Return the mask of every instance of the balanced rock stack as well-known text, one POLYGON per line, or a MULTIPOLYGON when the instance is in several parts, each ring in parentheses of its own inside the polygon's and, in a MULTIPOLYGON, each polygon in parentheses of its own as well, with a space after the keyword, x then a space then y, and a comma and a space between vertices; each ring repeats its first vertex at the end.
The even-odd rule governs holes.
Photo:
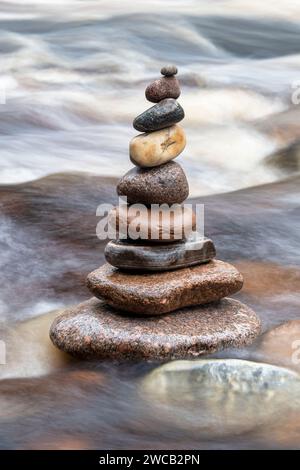
POLYGON ((253 311, 236 300, 225 298, 241 289, 243 282, 242 275, 232 265, 215 259, 215 247, 211 240, 203 237, 195 231, 196 217, 190 205, 183 204, 189 193, 188 183, 182 167, 173 161, 184 149, 186 141, 184 130, 177 124, 184 118, 184 111, 177 101, 180 92, 176 66, 166 66, 161 69, 162 77, 149 85, 146 90, 146 98, 156 104, 135 118, 133 124, 134 128, 144 133, 135 136, 130 143, 130 159, 136 166, 121 178, 117 187, 118 195, 126 199, 126 203, 117 207, 109 214, 109 225, 115 226, 118 239, 108 242, 105 251, 105 256, 108 263, 89 274, 87 280, 88 287, 96 298, 90 300, 68 310, 54 321, 50 331, 51 340, 61 349, 77 356, 119 359, 158 358, 178 358, 193 357, 228 346, 239 346, 252 342, 260 330, 260 321, 253 311), (132 232, 131 227, 136 220, 137 206, 146 209, 139 213, 137 230, 132 232))

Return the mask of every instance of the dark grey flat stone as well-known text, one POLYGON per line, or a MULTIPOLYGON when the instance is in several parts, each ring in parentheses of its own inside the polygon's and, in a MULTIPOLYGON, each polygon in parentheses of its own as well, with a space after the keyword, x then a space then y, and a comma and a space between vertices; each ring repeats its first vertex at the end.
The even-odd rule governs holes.
POLYGON ((108 263, 120 269, 148 271, 163 271, 176 269, 195 265, 207 262, 214 258, 216 254, 216 250, 212 241, 207 238, 203 240, 199 239, 169 244, 158 244, 130 243, 123 241, 111 241, 106 245, 105 252, 105 257, 108 263))
POLYGON ((126 315, 107 306, 103 301, 93 298, 67 310, 53 322, 50 331, 50 337, 53 343, 60 349, 74 356, 107 359, 128 359, 193 358, 209 352, 214 352, 222 348, 250 344, 260 332, 260 320, 252 310, 238 301, 227 298, 217 303, 180 310, 174 313, 157 317, 141 318, 126 315))
POLYGON ((141 132, 149 132, 158 130, 167 127, 169 127, 181 121, 184 117, 184 110, 176 100, 172 98, 168 98, 161 101, 155 105, 145 111, 134 119, 133 124, 134 128, 141 132))

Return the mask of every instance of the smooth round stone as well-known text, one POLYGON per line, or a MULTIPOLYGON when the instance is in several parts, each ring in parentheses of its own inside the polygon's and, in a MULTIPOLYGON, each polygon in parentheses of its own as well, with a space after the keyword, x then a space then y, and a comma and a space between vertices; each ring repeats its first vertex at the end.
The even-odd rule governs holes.
POLYGON ((151 168, 142 168, 134 167, 121 178, 117 186, 117 192, 119 196, 126 196, 129 204, 139 203, 148 205, 153 204, 161 204, 165 203, 170 205, 175 204, 179 204, 186 200, 189 194, 189 187, 187 179, 183 170, 179 164, 173 161, 166 163, 166 164, 151 168))
POLYGON ((186 138, 183 129, 178 125, 173 125, 173 126, 149 133, 139 134, 132 139, 130 143, 130 157, 132 162, 136 165, 142 167, 154 167, 166 163, 175 158, 184 150, 186 143, 186 138))
POLYGON ((157 103, 164 99, 169 98, 177 99, 181 94, 179 83, 176 77, 171 76, 169 77, 163 77, 155 81, 148 85, 145 91, 145 95, 147 100, 151 102, 157 103))
POLYGON ((175 100, 171 98, 168 98, 161 101, 155 105, 145 111, 134 119, 133 123, 133 127, 137 130, 141 132, 150 132, 169 127, 181 121, 184 117, 184 111, 180 104, 175 100))
MULTIPOLYGON (((141 381, 140 394, 147 403, 145 407, 151 415, 157 415, 164 421, 180 429, 208 437, 221 436, 232 434, 238 435, 260 426, 278 422, 287 412, 294 410, 299 412, 300 406, 300 376, 294 372, 283 368, 263 363, 232 359, 195 360, 193 361, 174 361, 157 368, 151 372, 141 381)), ((241 334, 241 326, 238 321, 233 319, 232 327, 237 329, 241 334)), ((246 326, 246 331, 252 330, 257 332, 254 318, 251 326, 246 326)), ((249 313, 244 316, 250 320, 249 313)))
POLYGON ((139 243, 131 243, 119 241, 111 241, 106 245, 105 252, 105 257, 108 263, 120 269, 147 271, 164 271, 192 266, 210 261, 215 257, 216 253, 213 242, 209 239, 203 239, 198 238, 182 242, 169 244, 151 245, 147 245, 139 243))
POLYGON ((242 275, 230 264, 217 260, 213 260, 208 263, 173 271, 166 272, 144 273, 124 272, 108 264, 102 266, 89 274, 87 278, 87 286, 96 297, 103 299, 110 305, 118 309, 141 315, 159 315, 190 306, 205 304, 219 300, 240 290, 243 284, 242 275))
POLYGON ((196 216, 191 207, 187 206, 176 205, 174 211, 170 210, 169 206, 164 207, 162 206, 148 208, 137 204, 137 205, 126 206, 126 205, 119 206, 110 211, 108 218, 108 223, 112 229, 116 229, 116 238, 128 240, 142 240, 154 243, 168 243, 187 239, 196 228, 196 216))
POLYGON ((201 307, 196 307, 179 311, 173 314, 157 318, 139 318, 125 315, 108 307, 103 301, 93 298, 85 302, 65 310, 64 314, 58 317, 53 323, 50 330, 50 338, 58 348, 74 356, 105 359, 132 360, 145 359, 182 358, 192 358, 227 347, 240 346, 251 343, 260 332, 260 321, 253 311, 238 301, 231 299, 224 299, 220 302, 201 307))
POLYGON ((176 66, 174 65, 167 65, 161 68, 161 74, 168 77, 171 76, 176 75, 178 72, 178 70, 176 66))

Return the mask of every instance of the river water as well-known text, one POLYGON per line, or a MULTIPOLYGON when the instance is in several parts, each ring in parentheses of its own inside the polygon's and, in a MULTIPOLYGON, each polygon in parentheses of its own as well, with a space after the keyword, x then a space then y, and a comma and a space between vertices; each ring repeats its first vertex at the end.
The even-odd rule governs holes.
MULTIPOLYGON (((121 365, 68 362, 52 349, 48 337, 49 325, 57 313, 41 314, 90 297, 83 284, 86 274, 103 262, 103 244, 99 244, 94 234, 96 224, 95 211, 99 202, 113 201, 115 180, 131 167, 128 155, 128 143, 135 134, 131 120, 149 106, 144 96, 144 89, 150 81, 157 78, 162 65, 173 62, 178 66, 182 92, 180 99, 187 115, 182 124, 187 134, 187 148, 178 159, 189 179, 191 197, 206 197, 207 233, 216 243, 219 256, 236 264, 245 276, 245 288, 238 297, 255 309, 262 318, 264 332, 286 321, 299 319, 299 218, 299 179, 285 162, 278 165, 268 163, 273 154, 286 150, 288 158, 299 154, 288 149, 300 139, 300 114, 297 101, 300 84, 300 2, 290 0, 271 2, 232 0, 145 0, 137 2, 89 0, 35 1, 0 1, 0 121, 1 143, 0 166, 0 298, 1 318, 9 327, 7 367, 1 366, 0 398, 2 410, 0 437, 0 448, 144 448, 285 447, 298 446, 300 436, 295 415, 279 429, 256 429, 249 434, 239 430, 223 437, 209 432, 183 429, 161 417, 155 421, 138 392, 141 379, 157 365, 141 364, 121 365), (240 189, 244 191, 218 196, 240 189)), ((220 353, 219 357, 249 359, 286 366, 269 347, 256 344, 254 348, 220 353)))
POLYGON ((260 131, 258 123, 292 107, 291 98, 293 87, 299 78, 300 57, 299 53, 300 5, 294 1, 265 2, 263 6, 260 1, 182 1, 178 0, 129 2, 92 0, 80 1, 24 1, 0 2, 1 92, 4 103, 0 105, 1 141, 0 183, 18 183, 61 171, 89 171, 104 175, 120 176, 131 166, 128 157, 128 142, 135 134, 131 124, 134 117, 149 105, 144 97, 145 86, 159 75, 160 67, 167 62, 177 63, 182 86, 180 101, 186 113, 184 124, 188 143, 184 154, 180 159, 188 174, 193 195, 221 192, 275 180, 277 175, 263 164, 264 158, 282 144, 276 138, 260 131))

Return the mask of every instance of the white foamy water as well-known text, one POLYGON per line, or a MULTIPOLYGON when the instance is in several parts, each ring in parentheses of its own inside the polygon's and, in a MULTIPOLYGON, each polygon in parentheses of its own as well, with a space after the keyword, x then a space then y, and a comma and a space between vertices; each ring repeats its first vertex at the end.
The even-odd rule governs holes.
POLYGON ((261 133, 254 124, 258 119, 270 121, 276 115, 292 106, 290 99, 293 81, 300 79, 300 57, 299 34, 300 3, 291 1, 268 2, 218 1, 177 0, 129 2, 97 1, 20 1, 0 1, 0 45, 1 53, 0 102, 6 96, 6 103, 0 105, 1 156, 0 161, 0 183, 19 183, 62 171, 87 171, 105 175, 120 176, 131 167, 128 157, 128 142, 136 133, 131 124, 134 117, 151 105, 144 99, 144 90, 149 81, 158 77, 160 67, 168 61, 178 64, 182 88, 181 103, 187 113, 183 123, 189 144, 179 160, 184 167, 190 181, 192 195, 231 190, 275 180, 279 175, 263 164, 264 158, 277 149, 279 144, 274 136, 261 133))

